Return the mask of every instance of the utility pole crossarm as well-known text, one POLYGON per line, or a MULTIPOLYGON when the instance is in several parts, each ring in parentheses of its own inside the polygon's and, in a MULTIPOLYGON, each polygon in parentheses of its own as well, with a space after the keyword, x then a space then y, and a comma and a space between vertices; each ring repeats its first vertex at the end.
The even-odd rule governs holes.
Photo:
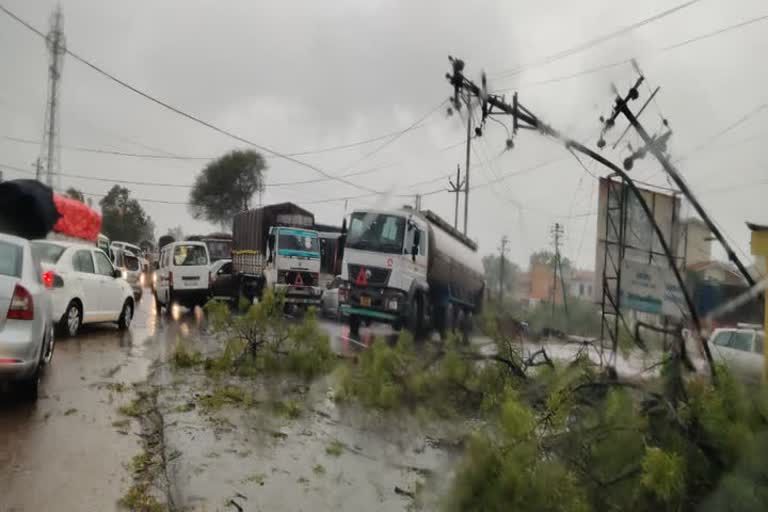
MULTIPOLYGON (((480 98, 482 102, 483 113, 488 112, 488 105, 493 107, 512 116, 516 125, 521 121, 545 135, 558 139, 569 149, 576 150, 598 162, 620 176, 638 202, 650 223, 666 257, 669 262, 676 281, 684 297, 689 314, 696 333, 701 333, 700 321, 691 297, 687 290, 685 282, 678 268, 674 263, 674 256, 660 228, 656 222, 652 211, 642 194, 626 172, 612 162, 580 143, 561 134, 552 128, 539 121, 531 112, 521 106, 515 94, 514 99, 514 106, 508 104, 502 99, 481 89, 463 75, 464 62, 459 59, 449 58, 452 64, 453 72, 446 75, 454 90, 453 104, 457 108, 461 105, 458 101, 459 93, 465 91, 480 98)), ((708 344, 704 340, 703 347, 710 367, 714 368, 713 360, 708 344)), ((616 100, 625 103, 631 98, 632 91, 637 94, 637 89, 633 88, 626 100, 616 100)), ((638 84, 643 82, 640 78, 638 84)))
POLYGON ((691 190, 687 183, 654 140, 645 130, 636 117, 625 103, 619 107, 620 112, 625 116, 641 137, 649 150, 661 164, 665 170, 695 209, 697 213, 706 224, 724 248, 730 261, 734 263, 751 288, 756 284, 753 278, 736 254, 722 233, 710 218, 691 190))

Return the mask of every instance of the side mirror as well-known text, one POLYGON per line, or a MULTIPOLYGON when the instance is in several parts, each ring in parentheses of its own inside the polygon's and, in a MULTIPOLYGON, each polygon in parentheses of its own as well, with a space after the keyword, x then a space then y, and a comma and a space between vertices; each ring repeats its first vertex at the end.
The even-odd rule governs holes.
POLYGON ((119 269, 115 268, 113 271, 113 277, 116 278, 121 278, 122 276, 122 271, 119 269))
POLYGON ((418 253, 419 248, 420 244, 420 237, 421 233, 418 229, 414 233, 413 239, 413 243, 411 251, 413 261, 415 262, 416 256, 418 253))

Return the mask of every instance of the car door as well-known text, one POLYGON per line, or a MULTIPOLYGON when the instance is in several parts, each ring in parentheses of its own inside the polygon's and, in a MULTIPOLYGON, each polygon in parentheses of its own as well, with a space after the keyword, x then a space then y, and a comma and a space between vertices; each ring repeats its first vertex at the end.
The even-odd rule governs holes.
POLYGON ((72 256, 72 264, 75 278, 78 282, 82 291, 82 297, 80 297, 83 304, 83 323, 97 320, 105 314, 102 306, 101 297, 101 277, 96 274, 92 253, 91 249, 77 249, 72 256))
POLYGON ((160 303, 164 304, 168 304, 168 255, 169 253, 167 247, 161 251, 159 259, 159 265, 156 271, 156 282, 155 280, 156 296, 160 303))
POLYGON ((233 285, 234 277, 232 272, 233 266, 231 262, 224 263, 217 271, 214 282, 213 281, 212 291, 214 296, 233 296, 233 285))
POLYGON ((122 309, 124 294, 123 280, 114 277, 114 268, 108 257, 100 250, 93 250, 92 253, 94 259, 96 272, 101 284, 100 295, 100 300, 103 305, 104 313, 103 321, 108 321, 117 320, 122 309))

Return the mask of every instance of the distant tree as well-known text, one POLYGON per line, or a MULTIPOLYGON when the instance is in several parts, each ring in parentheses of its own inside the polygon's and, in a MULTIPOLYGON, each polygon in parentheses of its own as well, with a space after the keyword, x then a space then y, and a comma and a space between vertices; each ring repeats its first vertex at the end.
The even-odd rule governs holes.
POLYGON ((179 241, 184 239, 184 234, 181 226, 179 224, 177 227, 171 228, 167 231, 166 235, 173 237, 174 240, 179 241))
POLYGON ((84 203, 86 202, 85 199, 83 192, 73 187, 69 187, 65 192, 65 195, 70 198, 73 199, 77 200, 84 203))
MULTIPOLYGON (((485 275, 486 285, 494 294, 498 293, 499 287, 501 267, 501 261, 499 256, 495 254, 488 254, 482 258, 485 275)), ((520 271, 520 267, 516 263, 512 262, 507 258, 504 263, 504 281, 505 291, 509 292, 513 289, 518 275, 520 271)))
POLYGON ((264 172, 267 168, 264 158, 257 152, 250 150, 235 150, 209 163, 197 177, 189 197, 190 210, 194 219, 203 219, 226 228, 230 228, 233 216, 238 212, 249 209, 253 195, 264 188, 264 172))
POLYGON ((102 232, 112 240, 124 241, 132 243, 137 243, 144 239, 153 239, 155 226, 153 221, 145 212, 137 200, 130 197, 130 192, 127 188, 115 185, 99 203, 102 210, 102 232))
MULTIPOLYGON (((531 265, 536 264, 543 264, 549 266, 553 266, 554 264, 555 255, 553 251, 545 250, 539 250, 530 255, 530 261, 531 265)), ((562 269, 566 276, 567 276, 572 268, 571 260, 561 255, 561 263, 562 269)))

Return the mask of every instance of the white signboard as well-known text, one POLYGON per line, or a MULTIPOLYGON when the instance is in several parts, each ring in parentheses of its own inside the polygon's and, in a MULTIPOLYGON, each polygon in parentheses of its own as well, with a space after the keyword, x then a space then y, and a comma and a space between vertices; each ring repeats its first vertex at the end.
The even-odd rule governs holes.
POLYGON ((674 273, 669 267, 663 267, 626 260, 622 264, 621 277, 621 296, 620 301, 621 307, 652 314, 659 314, 682 319, 686 306, 683 294, 677 283, 674 273))

